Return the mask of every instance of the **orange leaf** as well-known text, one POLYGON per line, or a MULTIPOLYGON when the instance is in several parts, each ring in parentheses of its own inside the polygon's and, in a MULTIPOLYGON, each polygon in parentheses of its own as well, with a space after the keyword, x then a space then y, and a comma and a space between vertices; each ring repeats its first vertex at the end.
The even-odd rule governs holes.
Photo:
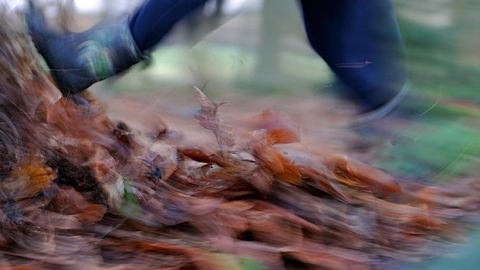
POLYGON ((276 111, 268 110, 259 115, 254 117, 251 120, 255 129, 262 129, 266 130, 268 143, 271 145, 276 144, 286 144, 300 141, 300 129, 287 117, 276 111))
POLYGON ((301 173, 297 167, 291 164, 290 160, 283 154, 275 148, 259 144, 253 144, 253 155, 259 164, 266 169, 271 170, 274 176, 279 180, 292 184, 297 185, 301 185, 302 183, 301 173))
POLYGON ((83 208, 81 213, 75 215, 75 217, 79 219, 81 221, 90 225, 93 225, 99 222, 103 217, 107 211, 107 207, 103 205, 97 204, 89 204, 84 207, 83 208))
POLYGON ((10 192, 26 197, 33 196, 43 190, 47 190, 51 188, 52 181, 57 178, 56 174, 51 168, 37 162, 32 158, 28 158, 26 162, 21 165, 18 170, 13 173, 13 182, 9 183, 9 187, 6 189, 10 192))
POLYGON ((303 164, 299 166, 302 176, 312 181, 306 181, 306 184, 309 184, 320 190, 333 196, 341 201, 348 203, 358 203, 348 193, 343 191, 337 186, 339 184, 334 184, 328 177, 325 173, 309 164, 303 164))
POLYGON ((333 156, 327 163, 327 167, 329 167, 334 175, 336 180, 346 185, 363 190, 370 191, 378 195, 386 195, 390 194, 401 193, 401 187, 392 176, 385 172, 355 159, 350 159, 345 156, 333 156))

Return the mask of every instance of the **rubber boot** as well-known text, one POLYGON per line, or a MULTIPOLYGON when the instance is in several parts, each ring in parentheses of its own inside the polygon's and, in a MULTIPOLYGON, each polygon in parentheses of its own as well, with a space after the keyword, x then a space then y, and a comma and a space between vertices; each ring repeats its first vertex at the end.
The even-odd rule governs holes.
POLYGON ((42 12, 29 1, 29 8, 26 18, 29 32, 38 51, 43 57, 50 70, 52 76, 61 92, 66 96, 80 92, 97 82, 110 77, 123 71, 142 60, 144 56, 135 43, 127 19, 116 21, 102 22, 83 32, 69 32, 60 34, 54 31, 47 26, 42 12))

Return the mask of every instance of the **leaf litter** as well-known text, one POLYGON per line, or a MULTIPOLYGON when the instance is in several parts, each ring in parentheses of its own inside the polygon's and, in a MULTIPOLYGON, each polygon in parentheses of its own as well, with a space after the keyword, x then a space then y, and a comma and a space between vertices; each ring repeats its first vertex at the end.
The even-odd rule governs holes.
POLYGON ((122 122, 109 119, 102 104, 87 92, 74 98, 62 97, 43 70, 29 38, 10 16, 2 16, 0 31, 0 203, 0 267, 7 269, 243 269, 243 262, 254 262, 258 269, 378 269, 393 261, 416 261, 442 255, 451 243, 465 243, 467 231, 479 222, 480 184, 476 181, 462 181, 446 185, 426 185, 395 178, 383 171, 344 155, 318 155, 318 148, 307 158, 291 159, 276 146, 300 141, 300 130, 281 112, 269 110, 253 118, 253 128, 244 142, 240 143, 233 127, 220 118, 217 104, 194 86, 200 105, 196 118, 201 126, 211 131, 218 145, 214 148, 168 140, 170 132, 163 121, 158 121, 155 135, 138 132, 122 122))

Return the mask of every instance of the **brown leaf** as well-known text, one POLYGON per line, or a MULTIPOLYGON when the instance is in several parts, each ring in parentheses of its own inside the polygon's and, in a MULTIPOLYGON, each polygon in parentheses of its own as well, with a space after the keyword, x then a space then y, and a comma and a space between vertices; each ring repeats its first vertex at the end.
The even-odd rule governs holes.
POLYGON ((287 221, 301 226, 307 230, 311 232, 317 233, 321 233, 322 231, 318 226, 304 219, 285 209, 270 203, 261 201, 257 201, 254 209, 255 209, 261 212, 265 212, 287 221))
POLYGON ((196 113, 195 117, 199 122, 201 126, 211 131, 215 134, 216 138, 221 150, 230 150, 235 144, 235 138, 233 134, 233 127, 221 120, 217 113, 218 105, 212 101, 197 87, 193 86, 193 88, 197 94, 197 98, 201 104, 201 109, 196 113))
POLYGON ((381 196, 401 193, 402 191, 400 186, 390 174, 366 164, 358 160, 349 158, 345 156, 332 156, 327 162, 327 168, 329 168, 333 174, 335 180, 350 187, 357 188, 365 191, 369 191, 381 196))
POLYGON ((79 219, 80 221, 89 225, 93 225, 99 222, 103 218, 107 211, 107 207, 103 205, 97 204, 89 204, 83 207, 81 213, 76 214, 75 217, 79 219))
POLYGON ((203 216, 196 217, 192 220, 192 224, 201 232, 208 236, 216 237, 235 238, 246 231, 248 227, 247 213, 251 210, 254 205, 250 202, 240 201, 234 201, 230 202, 224 202, 215 210, 203 216))
POLYGON ((82 224, 79 221, 74 215, 70 215, 60 214, 54 212, 48 211, 41 211, 38 215, 32 218, 31 220, 36 222, 37 224, 42 226, 44 230, 47 228, 67 230, 78 230, 82 228, 82 224))
POLYGON ((314 265, 319 266, 323 269, 341 270, 345 269, 360 270, 370 270, 372 262, 368 255, 353 251, 348 249, 339 248, 335 248, 306 240, 302 246, 297 249, 293 249, 284 253, 291 257, 292 257, 302 262, 314 265))
POLYGON ((208 153, 205 149, 199 148, 180 148, 179 151, 182 154, 194 160, 201 162, 208 163, 212 163, 212 158, 213 154, 212 153, 208 153))
POLYGON ((281 217, 270 213, 269 211, 250 211, 247 215, 249 233, 250 231, 253 235, 254 239, 277 247, 292 246, 300 246, 304 239, 302 227, 297 224, 289 222, 281 217))
POLYGON ((302 180, 300 170, 290 162, 290 160, 282 153, 278 150, 272 147, 266 145, 259 142, 254 138, 250 143, 250 149, 252 150, 252 154, 262 169, 266 169, 271 171, 276 179, 288 183, 296 185, 302 185, 302 180))
POLYGON ((251 121, 254 128, 259 130, 264 129, 267 133, 267 141, 269 145, 278 144, 286 144, 300 141, 300 129, 289 118, 277 111, 267 110, 261 114, 252 118, 251 121))
POLYGON ((57 194, 51 201, 48 208, 56 212, 61 214, 68 215, 79 213, 83 207, 87 206, 87 202, 83 196, 77 191, 70 187, 59 187, 57 190, 57 194))
POLYGON ((155 143, 150 147, 151 155, 149 158, 151 161, 149 162, 157 168, 160 168, 162 172, 162 176, 160 180, 162 181, 170 178, 177 168, 178 166, 178 160, 177 149, 176 147, 159 143, 155 143))
POLYGON ((190 198, 189 198, 188 202, 190 205, 187 210, 193 215, 204 215, 215 210, 216 209, 221 205, 222 201, 223 200, 218 198, 212 197, 205 197, 201 198, 194 197, 190 198))
POLYGON ((257 171, 253 173, 251 177, 247 177, 246 179, 249 184, 250 184, 259 191, 265 194, 269 194, 271 192, 271 188, 274 182, 275 182, 275 177, 269 170, 259 169, 257 171))
POLYGON ((341 201, 352 204, 357 204, 360 202, 354 199, 351 195, 344 191, 331 181, 326 172, 326 168, 320 169, 318 164, 310 164, 304 162, 303 164, 299 165, 299 169, 302 175, 302 177, 306 178, 305 184, 309 184, 316 188, 317 188, 328 194, 329 194, 341 201), (315 168, 314 165, 318 165, 315 168))

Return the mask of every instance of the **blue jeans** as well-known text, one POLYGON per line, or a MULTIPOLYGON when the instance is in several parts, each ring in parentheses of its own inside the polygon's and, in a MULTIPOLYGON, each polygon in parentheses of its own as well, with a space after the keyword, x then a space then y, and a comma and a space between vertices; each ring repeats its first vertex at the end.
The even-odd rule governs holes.
MULTIPOLYGON (((388 101, 400 90, 407 78, 406 55, 391 2, 386 0, 300 0, 306 32, 311 45, 316 52, 321 56, 346 87, 348 94, 352 97, 366 110, 373 109, 388 101)), ((130 27, 135 40, 141 51, 150 49, 161 41, 161 40, 175 24, 191 12, 204 4, 208 0, 149 0, 134 14, 130 21, 130 27)))

